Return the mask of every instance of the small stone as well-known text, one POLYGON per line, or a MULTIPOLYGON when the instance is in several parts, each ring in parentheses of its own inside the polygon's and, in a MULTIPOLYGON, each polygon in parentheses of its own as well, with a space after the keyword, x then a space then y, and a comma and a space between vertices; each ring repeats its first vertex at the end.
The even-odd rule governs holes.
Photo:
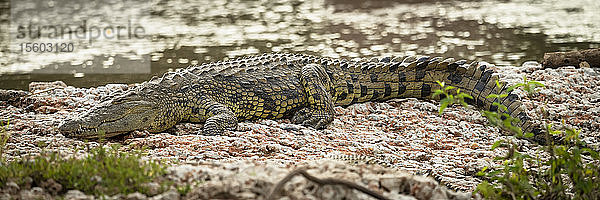
POLYGON ((582 68, 582 72, 583 71, 585 75, 590 76, 598 76, 599 72, 598 74, 597 68, 596 70, 591 68, 582 68))
POLYGON ((52 195, 56 195, 60 192, 62 191, 62 185, 58 183, 54 180, 53 179, 49 179, 41 183, 41 186, 49 191, 52 195))
POLYGON ((44 189, 40 187, 33 187, 31 190, 32 192, 37 193, 43 193, 44 191, 44 189))
POLYGON ((151 198, 153 200, 178 200, 180 199, 180 195, 176 190, 172 189, 164 193, 158 195, 151 198))
POLYGON ((437 188, 433 189, 430 199, 449 199, 448 194, 447 196, 446 190, 444 190, 440 187, 435 187, 437 188))
POLYGON ((142 194, 138 192, 134 192, 136 193, 131 193, 127 195, 125 199, 130 200, 142 200, 147 199, 146 195, 142 194))
POLYGON ((528 62, 524 62, 521 67, 523 68, 525 72, 530 73, 536 70, 542 69, 544 67, 541 64, 536 61, 526 61, 528 62))
POLYGON ((120 200, 124 199, 124 198, 122 194, 116 194, 112 196, 103 195, 97 196, 96 195, 95 199, 110 200, 120 200))
POLYGON ((281 146, 277 144, 268 143, 260 146, 259 148, 262 152, 266 154, 270 154, 279 152, 282 147, 281 146))
POLYGON ((398 183, 402 180, 395 177, 386 178, 388 177, 385 178, 380 178, 379 182, 380 186, 386 190, 392 191, 396 191, 400 190, 400 184, 398 183))
POLYGON ((147 194, 150 196, 154 196, 160 193, 161 188, 160 184, 153 182, 151 182, 143 185, 147 188, 147 194))
POLYGON ((270 120, 266 119, 268 120, 263 120, 259 122, 260 124, 272 127, 276 126, 279 123, 273 120, 270 120))
POLYGON ((7 193, 0 193, 0 200, 9 200, 14 198, 11 198, 11 195, 7 193))
POLYGON ((21 190, 19 193, 20 199, 35 199, 36 195, 30 190, 21 190))
POLYGON ((368 120, 374 121, 378 121, 387 120, 389 117, 387 115, 381 114, 369 114, 367 117, 368 120))
POLYGON ((13 194, 13 195, 17 194, 17 193, 20 189, 20 188, 16 183, 11 181, 12 182, 8 182, 5 187, 7 190, 9 194, 13 194))
POLYGON ((285 124, 280 124, 280 128, 284 130, 293 131, 297 131, 301 129, 302 127, 302 126, 295 124, 291 124, 283 123, 285 124))
POLYGON ((51 195, 46 192, 45 192, 43 188, 39 187, 34 187, 30 190, 21 190, 19 194, 22 200, 23 199, 51 199, 51 195))
POLYGON ((42 106, 36 109, 37 111, 45 114, 49 114, 57 112, 58 110, 57 108, 49 106, 42 106))
POLYGON ((78 190, 70 190, 65 194, 64 199, 71 200, 92 200, 93 198, 93 197, 86 195, 82 192, 78 190))

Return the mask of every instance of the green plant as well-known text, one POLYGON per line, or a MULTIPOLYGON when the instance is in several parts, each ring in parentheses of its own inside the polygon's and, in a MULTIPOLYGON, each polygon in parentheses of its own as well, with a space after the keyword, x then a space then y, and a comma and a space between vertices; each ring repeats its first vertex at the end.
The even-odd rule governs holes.
POLYGON ((507 90, 508 93, 516 88, 518 88, 522 87, 524 91, 526 91, 530 96, 536 93, 536 91, 535 89, 539 87, 544 87, 546 86, 541 83, 536 81, 532 81, 528 80, 526 76, 524 74, 523 79, 523 83, 518 83, 514 85, 509 87, 507 90))
MULTIPOLYGON (((492 150, 502 147, 507 147, 508 151, 505 156, 494 158, 502 162, 502 166, 494 168, 484 167, 477 175, 485 179, 477 187, 475 191, 480 193, 488 199, 600 199, 600 169, 593 163, 600 163, 599 153, 589 148, 580 148, 583 142, 579 138, 580 131, 565 126, 555 131, 549 123, 544 134, 548 145, 542 150, 549 155, 544 162, 539 156, 541 152, 538 152, 535 160, 531 155, 523 154, 517 150, 522 148, 511 140, 498 140, 491 146, 492 150), (551 135, 563 135, 564 139, 561 144, 557 145, 550 139, 551 135)), ((533 133, 525 133, 519 128, 512 124, 519 121, 505 113, 508 109, 497 100, 507 97, 510 92, 517 88, 523 88, 529 95, 533 95, 537 87, 545 87, 540 82, 528 81, 525 76, 522 82, 507 88, 505 93, 491 94, 486 98, 497 99, 493 104, 499 108, 495 111, 483 111, 482 113, 492 125, 508 131, 518 138, 531 138, 533 133)), ((496 80, 497 89, 504 87, 496 80)), ((449 99, 451 103, 457 100, 449 99)), ((440 112, 446 107, 440 107, 440 112)), ((443 83, 439 84, 444 88, 443 83)))
POLYGON ((495 158, 503 161, 503 165, 497 169, 490 170, 486 167, 477 175, 487 178, 476 189, 485 197, 491 199, 600 199, 600 185, 597 180, 600 180, 600 169, 592 162, 598 162, 600 159, 597 152, 588 148, 581 148, 576 145, 568 145, 581 143, 579 137, 580 131, 563 126, 560 130, 554 130, 551 125, 547 125, 546 130, 547 139, 551 135, 561 134, 565 136, 565 144, 559 145, 551 144, 544 149, 550 155, 547 161, 542 161, 538 156, 535 160, 531 156, 519 153, 514 149, 519 147, 513 143, 502 140, 496 142, 492 147, 493 150, 503 144, 509 143, 509 150, 506 157, 495 158), (593 161, 589 162, 584 161, 584 156, 593 161))
MULTIPOLYGON (((500 103, 500 99, 507 97, 509 93, 519 86, 528 85, 530 84, 527 84, 520 83, 515 85, 508 87, 504 93, 496 94, 490 94, 485 98, 492 99, 496 100, 491 104, 499 108, 495 111, 483 111, 483 116, 487 118, 489 123, 495 126, 511 132, 515 134, 519 138, 523 137, 528 138, 533 136, 534 134, 528 133, 524 136, 521 128, 512 124, 518 123, 520 119, 511 117, 510 115, 506 113, 508 109, 506 106, 500 103)), ((500 83, 497 79, 495 82, 497 90, 500 90, 504 85, 500 83)), ((526 87, 529 89, 533 89, 536 87, 526 87)))
POLYGON ((129 152, 131 153, 119 152, 118 145, 113 145, 109 150, 101 147, 94 148, 89 150, 89 155, 83 159, 71 158, 65 158, 54 152, 50 153, 44 152, 38 156, 28 159, 4 163, 0 170, 0 186, 4 186, 7 182, 12 181, 20 185, 26 184, 24 181, 26 177, 30 177, 33 181, 33 185, 39 185, 43 182, 52 179, 63 186, 62 192, 74 189, 80 190, 85 193, 97 195, 112 195, 118 193, 124 194, 138 191, 144 193, 148 190, 142 184, 157 180, 157 178, 163 176, 166 172, 165 168, 155 161, 151 161, 147 162, 141 161, 141 151, 129 152))
POLYGON ((180 195, 185 195, 190 192, 192 187, 191 188, 191 184, 187 183, 184 185, 180 185, 176 186, 176 189, 180 195))
POLYGON ((550 194, 557 194, 553 196, 566 196, 565 189, 572 187, 570 191, 573 195, 573 199, 600 199, 600 169, 597 165, 600 160, 599 153, 589 148, 580 148, 582 142, 578 136, 582 131, 566 127, 563 120, 563 127, 557 130, 553 130, 551 124, 546 125, 547 137, 551 134, 556 135, 560 134, 564 135, 564 144, 558 145, 551 144, 545 149, 550 155, 550 159, 543 164, 550 167, 544 174, 545 181, 549 183, 541 186, 550 194), (584 156, 593 162, 596 162, 596 164, 584 162, 584 156), (565 183, 561 177, 566 176, 569 183, 565 183))
POLYGON ((445 82, 436 81, 440 87, 442 89, 439 89, 435 90, 433 95, 431 96, 434 98, 439 97, 437 96, 442 96, 442 99, 440 101, 440 107, 439 112, 440 116, 442 114, 444 109, 451 105, 456 104, 460 104, 466 107, 467 103, 463 100, 466 98, 473 99, 473 97, 468 94, 464 93, 461 92, 460 89, 453 86, 445 86, 445 82), (454 94, 452 94, 451 90, 454 90, 454 94))
POLYGON ((10 132, 8 130, 10 122, 8 119, 5 123, 6 124, 0 124, 0 162, 3 162, 4 160, 4 152, 6 144, 11 135, 10 136, 10 132))

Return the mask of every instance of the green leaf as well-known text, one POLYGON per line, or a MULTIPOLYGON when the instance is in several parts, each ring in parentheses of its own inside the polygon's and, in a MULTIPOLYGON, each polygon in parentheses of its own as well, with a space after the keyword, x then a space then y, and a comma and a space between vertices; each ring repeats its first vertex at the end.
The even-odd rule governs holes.
POLYGON ((545 87, 545 85, 539 82, 535 81, 530 81, 527 83, 535 85, 542 87, 545 87))
POLYGON ((437 83, 439 83, 437 84, 441 86, 441 88, 444 88, 445 84, 446 83, 442 82, 436 80, 437 83))
POLYGON ((500 96, 497 94, 491 94, 486 97, 487 98, 497 98, 500 96))
POLYGON ((448 98, 443 98, 445 99, 440 100, 440 106, 439 113, 440 115, 444 112, 442 111, 445 110, 450 103, 452 101, 448 98))
POLYGON ((592 158, 598 160, 600 159, 599 154, 599 153, 589 148, 582 148, 582 151, 587 152, 589 153, 592 158))
POLYGON ((446 103, 444 103, 440 105, 439 111, 439 115, 442 115, 443 111, 447 108, 448 104, 446 103))
POLYGON ((448 98, 443 98, 445 99, 441 99, 440 102, 442 104, 449 104, 451 100, 448 98))
POLYGON ((504 85, 500 84, 498 80, 495 80, 496 85, 498 89, 502 88, 503 86, 504 85))
POLYGON ((463 96, 470 99, 472 99, 474 98, 470 95, 465 93, 461 93, 465 95, 463 96))
POLYGON ((495 149, 505 142, 504 140, 499 140, 497 141, 492 145, 491 150, 494 150, 495 149))
POLYGON ((481 172, 485 172, 488 168, 488 166, 485 166, 481 171, 481 172))
POLYGON ((517 84, 516 84, 512 86, 509 87, 506 91, 510 93, 512 91, 516 88, 519 87, 523 86, 525 84, 519 83, 517 84))
POLYGON ((490 177, 495 176, 503 172, 499 170, 494 170, 490 172, 486 175, 490 177))
POLYGON ((443 94, 443 91, 441 90, 435 90, 433 95, 432 96, 432 97, 436 97, 440 95, 441 94, 443 94))
POLYGON ((534 134, 530 132, 528 132, 523 136, 526 138, 530 138, 534 136, 534 134))
POLYGON ((493 102, 492 105, 497 106, 500 110, 501 111, 507 111, 507 107, 502 104, 501 104, 497 102, 493 102))

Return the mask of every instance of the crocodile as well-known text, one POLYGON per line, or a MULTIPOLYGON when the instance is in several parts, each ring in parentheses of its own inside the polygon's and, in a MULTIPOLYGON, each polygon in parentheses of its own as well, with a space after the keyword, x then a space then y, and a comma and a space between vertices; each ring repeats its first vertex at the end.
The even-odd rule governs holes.
POLYGON ((470 62, 448 58, 423 56, 389 57, 350 60, 289 53, 278 53, 245 57, 181 68, 137 85, 122 93, 109 97, 79 117, 65 120, 58 128, 66 137, 87 138, 111 137, 137 130, 146 130, 150 132, 162 132, 180 122, 205 123, 198 134, 207 135, 220 135, 229 130, 236 130, 238 122, 246 120, 290 118, 292 122, 317 129, 323 129, 334 120, 334 107, 372 101, 384 101, 395 98, 414 98, 439 100, 440 96, 433 95, 434 91, 440 87, 436 81, 441 81, 458 88, 472 96, 467 102, 483 109, 498 110, 492 102, 497 101, 508 107, 506 113, 521 120, 516 125, 526 131, 533 129, 530 117, 526 114, 518 95, 513 93, 499 99, 486 98, 489 94, 507 91, 505 86, 497 88, 496 81, 499 77, 491 64, 484 62, 470 62))

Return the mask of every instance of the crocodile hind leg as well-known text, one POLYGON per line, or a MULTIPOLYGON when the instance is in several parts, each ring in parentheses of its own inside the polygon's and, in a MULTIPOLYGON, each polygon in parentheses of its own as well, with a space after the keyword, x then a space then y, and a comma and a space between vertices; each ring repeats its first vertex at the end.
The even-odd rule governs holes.
POLYGON ((331 80, 323 68, 315 64, 310 64, 303 67, 301 73, 301 78, 300 78, 302 87, 307 98, 307 107, 303 108, 296 112, 292 118, 292 122, 298 124, 308 127, 312 127, 316 129, 323 129, 327 125, 333 121, 334 113, 332 98, 328 90, 331 85, 331 80))
POLYGON ((237 119, 234 114, 232 110, 224 105, 216 102, 209 102, 205 104, 207 118, 205 122, 202 130, 200 134, 205 135, 222 135, 225 130, 235 130, 237 127, 237 119))

